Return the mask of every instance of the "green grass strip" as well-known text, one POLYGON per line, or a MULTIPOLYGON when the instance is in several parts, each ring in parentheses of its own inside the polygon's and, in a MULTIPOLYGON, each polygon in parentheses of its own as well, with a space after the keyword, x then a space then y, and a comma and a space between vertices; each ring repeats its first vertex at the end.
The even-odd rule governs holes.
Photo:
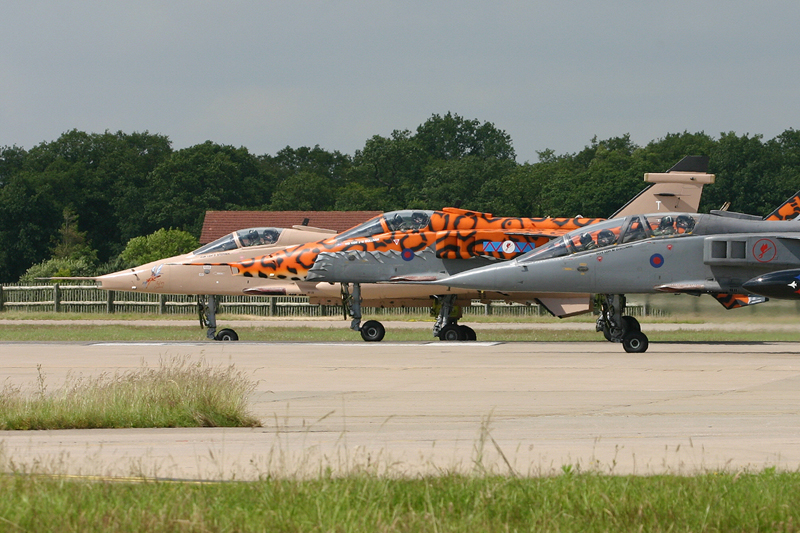
POLYGON ((797 531, 800 526, 800 473, 779 473, 771 469, 756 473, 709 473, 691 477, 665 476, 611 476, 567 471, 561 476, 536 478, 442 476, 416 479, 396 479, 365 475, 304 480, 276 479, 260 481, 204 484, 155 482, 131 483, 77 481, 21 475, 0 476, 0 531, 153 531, 356 532, 469 532, 542 531, 578 532, 675 531, 797 531))

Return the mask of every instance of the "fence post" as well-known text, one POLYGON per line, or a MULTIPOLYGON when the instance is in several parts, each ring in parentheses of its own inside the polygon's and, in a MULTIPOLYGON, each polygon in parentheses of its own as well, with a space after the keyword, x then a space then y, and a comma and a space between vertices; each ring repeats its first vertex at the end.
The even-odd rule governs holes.
POLYGON ((270 299, 269 312, 269 316, 273 317, 277 315, 277 298, 273 296, 270 299))
POLYGON ((4 298, 3 287, 4 286, 0 285, 0 312, 4 311, 5 302, 4 298))
POLYGON ((115 295, 115 290, 108 290, 107 292, 106 309, 108 314, 115 314, 115 307, 114 303, 115 295))
POLYGON ((53 291, 54 311, 55 313, 61 312, 61 293, 59 284, 55 284, 53 287, 53 291))
POLYGON ((492 315, 492 306, 491 301, 487 301, 485 304, 485 315, 489 316, 492 315))
POLYGON ((159 297, 159 315, 163 315, 166 314, 166 303, 167 299, 166 294, 160 294, 159 297))

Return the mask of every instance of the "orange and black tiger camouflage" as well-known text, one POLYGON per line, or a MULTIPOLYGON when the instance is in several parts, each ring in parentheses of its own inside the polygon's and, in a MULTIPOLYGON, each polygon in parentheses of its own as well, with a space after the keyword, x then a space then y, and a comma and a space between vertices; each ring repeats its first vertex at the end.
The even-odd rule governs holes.
POLYGON ((337 236, 324 240, 291 247, 276 253, 236 263, 227 263, 243 276, 285 280, 303 281, 321 252, 347 251, 351 250, 374 251, 418 252, 429 247, 434 249, 437 257, 445 259, 465 259, 478 256, 486 256, 505 260, 513 258, 572 230, 603 220, 594 218, 549 218, 495 217, 491 214, 450 208, 445 209, 433 212, 426 227, 420 230, 404 231, 390 231, 385 220, 381 220, 381 233, 348 239, 337 236))
POLYGON ((789 220, 794 219, 800 215, 800 190, 795 195, 790 198, 764 219, 766 220, 789 220))

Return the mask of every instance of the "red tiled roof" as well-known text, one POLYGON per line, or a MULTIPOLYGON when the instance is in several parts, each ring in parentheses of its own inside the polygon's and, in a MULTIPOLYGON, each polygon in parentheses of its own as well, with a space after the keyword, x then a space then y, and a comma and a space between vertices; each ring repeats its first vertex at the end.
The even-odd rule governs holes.
POLYGON ((308 226, 342 232, 382 213, 381 211, 236 211, 207 211, 205 216, 200 239, 200 244, 206 244, 237 230, 254 227, 270 227, 289 228, 295 225, 301 225, 305 219, 309 219, 308 226))

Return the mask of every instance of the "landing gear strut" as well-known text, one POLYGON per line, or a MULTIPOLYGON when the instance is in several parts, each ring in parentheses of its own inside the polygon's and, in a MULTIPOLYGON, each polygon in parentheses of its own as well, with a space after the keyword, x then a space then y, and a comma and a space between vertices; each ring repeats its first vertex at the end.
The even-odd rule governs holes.
POLYGON ((374 320, 370 320, 361 325, 362 312, 361 311, 361 290, 359 283, 353 283, 352 295, 349 290, 349 284, 341 283, 341 290, 342 300, 346 319, 348 314, 352 318, 351 322, 350 329, 360 332, 363 340, 369 342, 379 342, 385 337, 385 327, 378 321, 374 320))
POLYGON ((626 299, 624 295, 616 295, 608 294, 602 296, 601 311, 596 324, 596 331, 602 331, 607 341, 622 343, 624 350, 629 353, 643 353, 648 349, 649 343, 647 336, 641 332, 641 328, 637 318, 630 316, 623 316, 626 305, 626 299))
POLYGON ((447 295, 443 296, 435 296, 439 305, 439 311, 436 322, 433 328, 433 336, 437 337, 442 341, 472 341, 476 340, 476 334, 474 330, 468 326, 458 324, 457 321, 461 316, 460 312, 455 316, 451 316, 454 308, 455 295, 447 295))
POLYGON ((220 341, 238 341, 238 336, 233 329, 225 328, 217 332, 216 329, 216 313, 218 305, 217 297, 213 295, 205 296, 200 295, 198 298, 198 313, 201 328, 207 328, 206 335, 208 339, 220 341))

